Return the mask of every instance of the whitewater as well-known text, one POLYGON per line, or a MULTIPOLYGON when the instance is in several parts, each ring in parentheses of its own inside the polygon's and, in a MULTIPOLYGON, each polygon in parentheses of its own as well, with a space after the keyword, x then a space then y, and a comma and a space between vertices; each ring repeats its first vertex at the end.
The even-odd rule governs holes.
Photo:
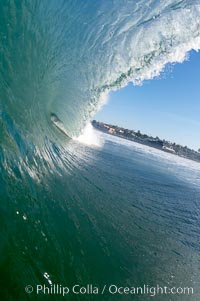
POLYGON ((34 2, 30 1, 1 1, 1 34, 0 38, 1 70, 0 78, 1 82, 1 128, 3 144, 7 144, 3 137, 7 135, 15 141, 15 131, 19 133, 27 146, 30 139, 35 144, 42 144, 46 136, 53 138, 57 135, 52 127, 51 114, 55 114, 59 118, 70 137, 78 135, 85 125, 106 100, 107 95, 110 91, 118 89, 124 86, 129 82, 140 85, 144 79, 151 79, 160 74, 166 64, 180 62, 187 58, 188 52, 193 49, 197 51, 200 47, 200 1, 116 1, 112 2, 98 1, 68 1, 64 4, 51 1, 34 2))
MULTIPOLYGON (((195 292, 194 296, 182 295, 181 301, 200 300, 199 284, 199 235, 200 231, 199 218, 200 211, 199 166, 143 146, 105 135, 96 134, 89 122, 98 110, 108 101, 109 93, 125 86, 130 82, 140 86, 144 80, 152 80, 163 72, 168 64, 181 63, 189 57, 190 50, 200 50, 200 1, 144 0, 136 1, 122 0, 106 1, 4 0, 0 3, 0 225, 1 229, 0 244, 0 265, 2 276, 0 280, 0 299, 7 301, 46 299, 46 295, 36 296, 36 284, 74 286, 92 284, 102 287, 106 284, 116 283, 125 286, 150 284, 148 285, 193 286, 195 292), (27 293, 26 286, 33 287, 33 293, 27 293)), ((110 295, 99 296, 70 294, 67 300, 132 300, 132 296, 110 295)), ((169 295, 156 296, 157 300, 169 300, 169 295)), ((50 300, 63 300, 62 296, 51 295, 50 300)), ((137 300, 144 300, 144 296, 133 296, 137 300)), ((151 296, 145 296, 145 300, 152 300, 151 296)), ((173 300, 178 300, 179 296, 171 296, 173 300)))

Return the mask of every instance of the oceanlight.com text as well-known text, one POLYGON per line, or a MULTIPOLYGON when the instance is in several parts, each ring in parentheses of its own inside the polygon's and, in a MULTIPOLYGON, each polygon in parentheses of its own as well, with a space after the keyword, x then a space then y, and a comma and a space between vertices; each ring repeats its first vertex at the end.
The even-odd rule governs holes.
POLYGON ((137 286, 120 286, 113 284, 99 286, 91 284, 83 285, 76 284, 71 287, 62 285, 61 284, 43 285, 38 284, 34 286, 28 284, 25 288, 25 292, 28 294, 47 295, 60 295, 65 296, 70 294, 73 295, 101 295, 105 294, 116 295, 148 295, 152 297, 159 295, 193 295, 195 290, 191 287, 181 287, 179 286, 175 287, 162 286, 158 285, 154 286, 146 285, 135 287, 137 286))

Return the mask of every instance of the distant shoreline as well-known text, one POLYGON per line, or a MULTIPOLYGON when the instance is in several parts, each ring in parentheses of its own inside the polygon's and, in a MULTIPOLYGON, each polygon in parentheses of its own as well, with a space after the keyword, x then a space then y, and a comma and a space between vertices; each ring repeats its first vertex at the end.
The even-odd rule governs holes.
POLYGON ((105 133, 119 137, 145 145, 158 149, 165 152, 171 153, 175 155, 195 161, 200 163, 200 152, 191 149, 186 146, 182 146, 178 144, 167 141, 163 139, 163 140, 158 137, 153 137, 146 134, 143 134, 139 131, 135 132, 137 131, 122 128, 115 125, 108 124, 94 120, 91 122, 94 128, 105 133))

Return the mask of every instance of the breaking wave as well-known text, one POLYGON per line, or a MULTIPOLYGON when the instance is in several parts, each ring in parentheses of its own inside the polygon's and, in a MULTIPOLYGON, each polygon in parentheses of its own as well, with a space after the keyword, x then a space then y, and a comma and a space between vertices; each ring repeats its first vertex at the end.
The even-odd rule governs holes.
POLYGON ((44 159, 45 149, 54 142, 63 143, 63 133, 70 137, 79 136, 83 128, 105 101, 109 92, 120 88, 132 81, 134 85, 141 84, 143 80, 151 79, 159 75, 167 63, 181 62, 186 59, 190 50, 200 50, 200 8, 199 1, 159 1, 155 0, 147 1, 80 1, 19 1, 15 0, 7 2, 3 0, 0 4, 1 18, 0 47, 1 64, 0 73, 0 116, 1 160, 10 155, 17 157, 27 158, 27 153, 32 157, 39 152, 44 159))
MULTIPOLYGON (((76 284, 95 283, 101 288, 107 283, 122 283, 126 288, 132 283, 139 286, 143 283, 166 285, 191 284, 198 295, 199 259, 199 182, 199 173, 191 167, 192 177, 187 176, 187 164, 177 170, 170 158, 166 163, 162 163, 163 154, 154 159, 155 149, 151 155, 143 147, 140 153, 134 145, 134 155, 126 146, 129 142, 124 140, 120 148, 106 140, 102 151, 97 146, 101 145, 103 133, 95 135, 90 125, 85 128, 91 118, 107 99, 109 92, 121 88, 131 81, 135 85, 159 75, 168 63, 182 62, 187 57, 190 50, 200 50, 200 1, 161 0, 114 0, 110 1, 94 0, 0 0, 0 226, 1 230, 0 245, 0 264, 2 276, 0 282, 1 300, 20 301, 31 300, 26 289, 31 287, 36 295, 36 284, 62 284, 71 288, 76 284), (181 180, 188 177, 191 184, 181 180), (171 170, 177 177, 170 175, 171 170)), ((92 300, 98 296, 69 294, 66 300, 92 300)), ((59 300, 58 294, 50 294, 50 300, 59 300)), ((103 300, 109 300, 113 297, 106 293, 103 300)))

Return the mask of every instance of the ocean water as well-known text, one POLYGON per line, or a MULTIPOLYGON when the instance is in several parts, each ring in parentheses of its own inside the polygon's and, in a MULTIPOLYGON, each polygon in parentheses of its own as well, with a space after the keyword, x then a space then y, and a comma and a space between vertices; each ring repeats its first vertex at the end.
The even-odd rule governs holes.
POLYGON ((121 88, 131 81, 136 85, 147 79, 152 79, 163 71, 166 64, 180 62, 187 58, 189 51, 200 49, 200 1, 143 1, 109 1, 1 0, 0 5, 0 225, 1 229, 0 246, 0 299, 4 301, 43 300, 150 300, 200 300, 199 277, 200 264, 199 251, 200 175, 199 164, 128 141, 94 132, 91 128, 81 131, 107 98, 109 92, 121 88), (109 294, 106 290, 104 295, 84 294, 70 294, 64 297, 58 294, 36 294, 36 285, 55 285, 71 287, 76 284, 85 285, 92 284, 101 288, 105 285, 134 286, 150 285, 189 286, 194 287, 194 295, 168 295, 156 296, 109 294), (25 292, 27 285, 32 286, 33 292, 25 292))
MULTIPOLYGON (((200 187, 200 172, 198 164, 141 145, 104 134, 95 133, 102 146, 100 147, 82 144, 76 141, 66 141, 66 148, 55 147, 55 154, 51 157, 58 169, 52 173, 33 177, 20 178, 10 174, 7 185, 1 181, 5 191, 1 196, 1 286, 2 300, 62 300, 66 298, 59 295, 38 295, 34 292, 29 296, 23 289, 28 285, 35 287, 39 284, 46 285, 57 284, 71 287, 76 284, 83 286, 90 284, 101 288, 105 284, 114 284, 122 286, 141 286, 145 284, 151 286, 194 287, 194 295, 173 296, 169 299, 169 295, 151 297, 147 295, 134 296, 135 300, 180 300, 199 300, 200 295, 199 284, 199 257, 200 245, 199 241, 200 187)), ((88 294, 80 295, 69 294, 66 300, 133 300, 133 295, 112 295, 107 292, 104 296, 88 294)))

